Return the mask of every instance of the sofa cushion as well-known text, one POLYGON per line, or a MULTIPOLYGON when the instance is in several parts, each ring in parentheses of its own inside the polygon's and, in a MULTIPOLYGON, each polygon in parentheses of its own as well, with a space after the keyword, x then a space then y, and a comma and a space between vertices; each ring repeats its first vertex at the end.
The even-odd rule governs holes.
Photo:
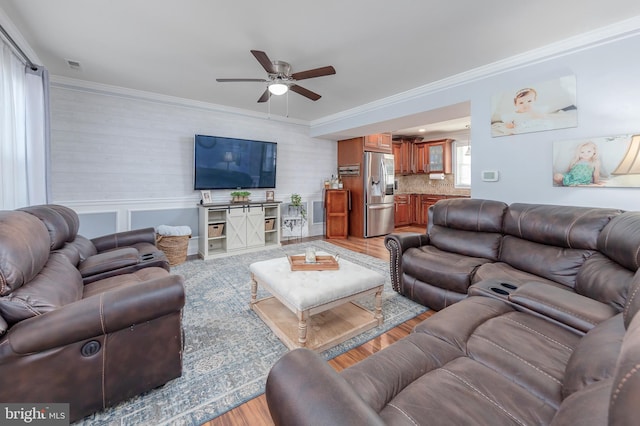
POLYGON ((571 395, 563 401, 550 426, 603 425, 612 424, 607 421, 608 415, 608 406, 609 396, 612 390, 613 379, 609 379, 593 383, 582 390, 571 395))
POLYGON ((48 261, 39 274, 27 283, 13 291, 8 295, 0 297, 0 313, 10 326, 25 319, 51 311, 78 300, 82 298, 83 287, 82 278, 77 270, 64 255, 57 253, 52 253, 48 261))
POLYGON ((107 278, 84 285, 83 290, 83 298, 91 297, 97 294, 123 287, 131 286, 145 281, 168 276, 169 274, 164 268, 156 267, 148 267, 129 273, 115 276, 107 278))
POLYGON ((514 203, 509 206, 505 214, 503 232, 523 239, 546 245, 579 249, 596 250, 598 238, 601 230, 609 223, 612 218, 621 214, 620 210, 612 209, 532 204, 514 203))
POLYGON ((347 369, 342 371, 341 375, 353 388, 362 390, 358 396, 377 412, 383 409, 399 392, 421 376, 433 370, 441 367, 448 362, 464 355, 461 350, 436 337, 421 333, 412 333, 384 350, 375 353, 358 363, 347 369), (425 356, 426 352, 433 356, 425 356))
POLYGON ((542 425, 550 423, 556 411, 554 407, 545 403, 526 389, 491 369, 469 358, 461 357, 421 376, 396 395, 388 405, 378 414, 389 425, 416 425, 423 424, 447 426, 452 425, 542 425))
POLYGON ((55 250, 64 246, 65 242, 73 239, 66 220, 61 214, 45 205, 38 205, 21 208, 17 211, 23 211, 33 215, 42 221, 45 225, 49 233, 50 239, 50 249, 55 250))
POLYGON ((77 250, 79 257, 79 262, 83 261, 89 257, 97 254, 97 249, 91 241, 85 237, 78 234, 72 242, 68 243, 73 246, 77 250))
POLYGON ((540 402, 557 408, 562 400, 561 392, 564 370, 574 348, 580 339, 580 334, 541 318, 519 311, 503 301, 481 296, 472 296, 439 312, 416 326, 415 332, 426 333, 446 341, 463 351, 467 356, 505 377, 509 381, 517 384, 538 398, 540 402))
POLYGON ((497 262, 495 263, 487 263, 480 266, 473 275, 473 284, 486 280, 500 281, 510 283, 516 285, 520 285, 529 282, 539 282, 563 288, 573 292, 573 290, 563 285, 531 273, 519 270, 503 262, 497 262))
POLYGON ((498 233, 476 232, 472 232, 449 228, 443 226, 435 225, 431 229, 429 236, 431 244, 441 250, 473 257, 491 259, 489 260, 497 261, 499 257, 502 235, 498 233))
POLYGON ((403 256, 403 270, 404 274, 419 278, 422 281, 438 287, 445 288, 458 293, 465 293, 471 283, 471 277, 476 268, 490 261, 489 259, 472 257, 460 254, 444 251, 430 245, 415 248, 411 248, 406 251, 403 256))
POLYGON ((501 261, 507 263, 517 269, 531 273, 565 285, 572 288, 576 286, 576 276, 580 268, 591 255, 595 254, 593 250, 573 249, 547 245, 507 235, 504 237, 500 257, 501 261))
POLYGON ((633 425, 638 424, 638 395, 640 395, 640 368, 639 364, 640 356, 640 315, 636 314, 628 327, 624 337, 614 376, 614 382, 610 400, 609 411, 609 425, 633 425))
POLYGON ((602 230, 598 238, 597 245, 600 252, 632 271, 635 271, 640 268, 640 212, 626 212, 615 218, 602 230))
POLYGON ((593 383, 613 377, 617 359, 625 332, 622 314, 618 314, 590 330, 580 341, 571 356, 566 368, 562 389, 563 398, 566 398, 572 394, 581 390, 593 383))
POLYGON ((501 233, 502 229, 502 224, 504 212, 507 208, 507 204, 497 201, 477 199, 448 199, 439 201, 434 205, 430 219, 430 225, 437 225, 449 228, 477 232, 501 233))
POLYGON ((48 204, 47 207, 59 213, 65 220, 68 226, 69 230, 69 236, 67 241, 73 241, 77 234, 79 230, 80 223, 79 218, 76 212, 70 208, 62 205, 48 204))
POLYGON ((579 270, 576 277, 575 292, 580 294, 609 305, 615 308, 618 312, 622 311, 626 302, 628 290, 630 288, 633 277, 633 272, 622 266, 601 253, 596 253, 589 258, 579 270))
POLYGON ((50 240, 48 232, 43 222, 34 216, 24 212, 14 211, 0 211, 0 296, 6 296, 34 278, 48 261, 49 256, 50 240))

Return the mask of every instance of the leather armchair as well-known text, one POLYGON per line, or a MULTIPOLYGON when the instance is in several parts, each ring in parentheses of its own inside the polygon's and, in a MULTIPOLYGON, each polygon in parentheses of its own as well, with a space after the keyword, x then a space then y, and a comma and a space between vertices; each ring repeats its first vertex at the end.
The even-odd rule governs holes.
POLYGON ((48 227, 36 216, 23 211, 0 211, 0 402, 42 401, 70 403, 70 416, 73 421, 163 384, 182 374, 182 335, 181 314, 185 299, 183 280, 181 276, 172 275, 164 268, 150 266, 86 283, 77 267, 69 260, 69 253, 77 253, 54 227, 48 227), (61 243, 68 249, 56 250, 61 243))

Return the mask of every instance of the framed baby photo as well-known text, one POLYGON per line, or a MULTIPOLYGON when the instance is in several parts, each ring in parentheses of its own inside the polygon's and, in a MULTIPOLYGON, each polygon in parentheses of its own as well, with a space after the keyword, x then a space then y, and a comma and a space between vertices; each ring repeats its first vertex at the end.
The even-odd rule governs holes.
POLYGON ((553 186, 562 187, 594 187, 598 188, 611 187, 640 187, 640 134, 616 135, 615 136, 559 141, 553 142, 553 186))
POLYGON ((573 127, 577 127, 576 79, 574 75, 541 82, 535 82, 503 91, 492 96, 491 133, 493 137, 511 135, 573 127))
POLYGON ((269 202, 273 202, 275 199, 275 194, 273 190, 267 190, 266 193, 266 201, 269 202))
POLYGON ((201 196, 202 204, 211 204, 212 202, 212 198, 211 191, 207 190, 201 190, 201 196))

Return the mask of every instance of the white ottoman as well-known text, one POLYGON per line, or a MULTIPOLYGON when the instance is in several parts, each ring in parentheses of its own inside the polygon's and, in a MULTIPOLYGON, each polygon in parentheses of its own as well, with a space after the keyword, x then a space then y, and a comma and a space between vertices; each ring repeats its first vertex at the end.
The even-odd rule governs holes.
POLYGON ((383 322, 382 305, 382 294, 384 283, 384 277, 378 273, 340 258, 338 270, 312 271, 291 271, 289 260, 285 257, 250 264, 251 280, 251 307, 285 344, 288 348, 305 347, 318 351, 324 350, 340 343, 383 322), (368 294, 375 295, 375 312, 370 311, 352 302, 368 294), (273 296, 257 301, 257 290, 258 284, 273 296))

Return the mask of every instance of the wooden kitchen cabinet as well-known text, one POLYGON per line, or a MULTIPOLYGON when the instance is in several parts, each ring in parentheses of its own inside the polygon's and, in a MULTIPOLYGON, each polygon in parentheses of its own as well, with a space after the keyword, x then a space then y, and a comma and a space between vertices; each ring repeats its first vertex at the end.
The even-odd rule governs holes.
POLYGON ((344 239, 348 238, 349 206, 349 190, 329 189, 325 191, 325 210, 326 230, 325 235, 327 239, 337 238, 344 239))
POLYGON ((444 139, 444 140, 424 142, 419 142, 413 143, 413 173, 419 174, 436 173, 441 173, 450 174, 452 169, 451 143, 452 139, 444 139))
POLYGON ((432 142, 427 145, 428 153, 428 173, 441 173, 450 174, 452 169, 451 139, 446 139, 439 142, 432 142))
POLYGON ((420 197, 420 211, 418 216, 420 225, 428 225, 428 211, 429 207, 441 200, 447 198, 446 196, 442 195, 432 195, 422 194, 420 197))
POLYGON ((388 153, 392 153, 392 138, 390 133, 378 133, 380 134, 375 134, 364 136, 363 140, 364 144, 365 150, 379 152, 388 153))
POLYGON ((394 195, 395 212, 394 219, 394 224, 396 227, 409 225, 412 223, 411 216, 411 209, 410 196, 405 194, 394 195))
POLYGON ((428 173, 429 157, 428 143, 414 143, 412 148, 413 154, 413 173, 420 174, 428 173))
POLYGON ((397 141, 393 141, 392 148, 392 152, 394 156, 394 173, 397 175, 406 175, 412 173, 412 145, 411 141, 403 140, 399 140, 397 141))

